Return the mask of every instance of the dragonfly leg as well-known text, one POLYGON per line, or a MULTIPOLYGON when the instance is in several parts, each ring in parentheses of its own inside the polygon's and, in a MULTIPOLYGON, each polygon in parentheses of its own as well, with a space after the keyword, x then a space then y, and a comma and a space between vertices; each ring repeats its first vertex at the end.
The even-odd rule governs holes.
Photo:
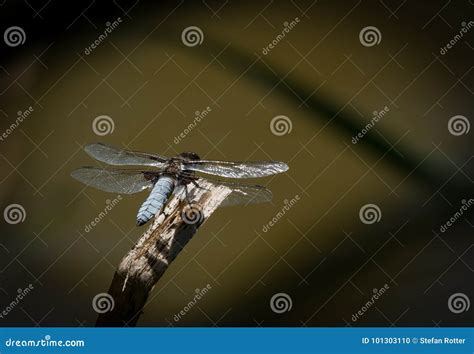
POLYGON ((189 183, 193 183, 197 188, 201 188, 198 183, 197 183, 195 179, 191 179, 191 180, 184 184, 185 194, 185 198, 188 203, 189 204, 193 203, 192 202, 191 198, 190 198, 188 186, 189 183))
POLYGON ((183 182, 188 183, 192 180, 199 178, 195 176, 192 172, 188 171, 182 171, 178 173, 176 177, 182 180, 183 182))
POLYGON ((197 179, 193 179, 192 181, 191 179, 191 184, 192 182, 194 186, 198 188, 207 190, 209 191, 210 189, 203 187, 200 185, 199 184, 197 181, 197 179))
POLYGON ((191 203, 189 195, 189 193, 188 189, 187 184, 184 185, 185 193, 185 198, 188 204, 190 204, 191 203))
POLYGON ((197 181, 199 178, 193 172, 189 171, 182 171, 179 176, 182 180, 184 183, 186 187, 188 185, 186 184, 192 183, 195 187, 208 190, 207 188, 201 187, 197 181))

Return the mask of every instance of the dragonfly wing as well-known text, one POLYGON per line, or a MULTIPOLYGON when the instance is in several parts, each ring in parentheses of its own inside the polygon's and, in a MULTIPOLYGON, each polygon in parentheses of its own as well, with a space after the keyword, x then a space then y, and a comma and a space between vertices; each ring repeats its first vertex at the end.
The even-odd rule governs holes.
POLYGON ((94 158, 102 162, 112 165, 138 165, 158 167, 158 168, 162 167, 167 160, 165 157, 158 155, 141 152, 131 151, 118 148, 99 143, 85 145, 85 151, 94 158))
POLYGON ((89 186, 108 192, 114 193, 131 194, 140 192, 153 186, 154 181, 149 172, 113 169, 107 170, 91 167, 83 167, 72 172, 71 176, 77 180, 89 186))
POLYGON ((289 167, 286 163, 275 161, 238 162, 219 161, 201 160, 186 162, 184 169, 190 170, 223 177, 234 178, 254 178, 267 176, 287 171, 289 167))
MULTIPOLYGON (((245 205, 249 204, 258 203, 268 202, 272 200, 272 192, 263 186, 257 185, 248 185, 229 182, 222 181, 212 180, 206 178, 202 180, 204 180, 216 186, 223 185, 231 189, 232 191, 228 196, 221 204, 221 206, 245 205)), ((199 185, 199 180, 197 182, 199 185)))

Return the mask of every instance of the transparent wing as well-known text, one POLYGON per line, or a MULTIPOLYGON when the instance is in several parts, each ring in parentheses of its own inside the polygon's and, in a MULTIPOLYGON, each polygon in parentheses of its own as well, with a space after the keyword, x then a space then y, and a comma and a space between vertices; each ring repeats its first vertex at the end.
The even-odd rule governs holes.
POLYGON ((289 167, 286 163, 275 161, 238 162, 219 161, 201 160, 197 160, 184 163, 184 169, 200 172, 208 174, 231 178, 254 178, 267 176, 287 171, 289 167))
POLYGON ((99 143, 94 143, 85 146, 85 151, 94 158, 102 162, 112 165, 140 165, 158 167, 158 168, 163 167, 164 162, 168 159, 159 155, 151 154, 142 152, 130 151, 114 147, 99 143))
MULTIPOLYGON (((221 206, 245 205, 249 204, 258 203, 268 202, 272 200, 272 192, 266 188, 262 186, 258 185, 248 185, 229 182, 213 180, 205 178, 206 181, 215 185, 223 185, 231 189, 232 191, 226 199, 222 202, 221 206)), ((199 185, 199 180, 197 182, 199 185)))
POLYGON ((89 186, 108 192, 114 193, 131 194, 139 192, 152 187, 155 179, 152 173, 144 171, 118 170, 107 170, 91 167, 83 167, 72 172, 71 176, 77 180, 89 186))

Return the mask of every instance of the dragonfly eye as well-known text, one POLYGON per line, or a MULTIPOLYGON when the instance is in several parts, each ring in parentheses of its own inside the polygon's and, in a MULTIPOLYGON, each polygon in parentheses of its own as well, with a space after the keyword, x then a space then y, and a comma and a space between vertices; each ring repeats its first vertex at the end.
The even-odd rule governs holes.
POLYGON ((180 156, 186 159, 193 160, 199 160, 200 158, 197 153, 191 152, 183 152, 178 156, 180 156))

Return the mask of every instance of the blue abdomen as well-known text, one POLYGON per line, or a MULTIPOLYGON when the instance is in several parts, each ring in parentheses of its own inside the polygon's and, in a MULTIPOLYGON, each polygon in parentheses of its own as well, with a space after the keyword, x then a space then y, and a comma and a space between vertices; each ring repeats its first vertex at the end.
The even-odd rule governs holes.
POLYGON ((175 187, 175 179, 167 176, 161 176, 157 181, 148 197, 142 205, 139 210, 137 216, 137 225, 139 226, 144 224, 160 212, 163 207, 164 206, 175 187))

